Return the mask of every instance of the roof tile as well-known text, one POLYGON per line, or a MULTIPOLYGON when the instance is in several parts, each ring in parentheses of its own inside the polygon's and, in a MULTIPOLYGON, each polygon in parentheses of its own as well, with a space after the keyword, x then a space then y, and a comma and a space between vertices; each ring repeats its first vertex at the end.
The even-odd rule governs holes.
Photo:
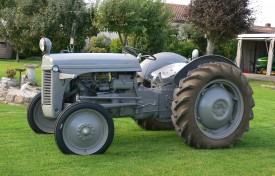
POLYGON ((168 3, 168 5, 170 5, 172 9, 173 12, 175 13, 174 22, 184 22, 185 20, 184 13, 185 13, 187 9, 187 5, 171 4, 168 3))
POLYGON ((252 26, 248 31, 247 33, 250 34, 259 34, 263 33, 268 34, 275 34, 275 29, 274 27, 262 26, 252 26))

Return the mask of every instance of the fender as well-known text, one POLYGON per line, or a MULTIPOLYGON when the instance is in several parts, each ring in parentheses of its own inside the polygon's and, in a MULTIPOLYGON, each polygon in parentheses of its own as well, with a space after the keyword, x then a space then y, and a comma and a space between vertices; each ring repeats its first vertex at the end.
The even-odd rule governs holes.
POLYGON ((173 81, 176 86, 178 86, 181 79, 187 77, 189 71, 193 70, 194 69, 198 68, 198 66, 206 63, 220 62, 224 62, 232 65, 238 68, 232 61, 222 56, 216 55, 205 55, 207 56, 202 56, 194 60, 189 63, 176 74, 173 81))

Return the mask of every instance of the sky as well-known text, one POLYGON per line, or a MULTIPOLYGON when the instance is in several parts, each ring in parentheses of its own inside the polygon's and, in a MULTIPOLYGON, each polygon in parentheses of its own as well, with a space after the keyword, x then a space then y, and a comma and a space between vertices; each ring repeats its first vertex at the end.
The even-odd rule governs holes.
MULTIPOLYGON (((275 1, 273 0, 250 0, 250 7, 253 9, 255 18, 256 18, 255 25, 262 26, 263 26, 267 23, 271 23, 271 27, 275 27, 275 15, 273 10, 275 10, 275 1)), ((167 3, 171 3, 188 5, 190 1, 191 0, 166 0, 167 3)))

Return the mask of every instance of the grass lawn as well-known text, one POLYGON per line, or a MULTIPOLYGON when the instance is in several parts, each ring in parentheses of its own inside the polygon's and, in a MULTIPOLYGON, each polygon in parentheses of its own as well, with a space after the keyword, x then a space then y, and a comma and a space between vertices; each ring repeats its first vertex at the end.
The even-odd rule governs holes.
POLYGON ((111 146, 105 154, 101 155, 80 156, 74 155, 65 155, 60 152, 55 143, 53 135, 39 135, 32 132, 27 123, 26 116, 27 107, 0 104, 0 175, 62 175, 66 176, 71 175, 123 175, 127 176, 136 175, 220 175, 275 175, 275 107, 275 90, 261 87, 260 85, 274 85, 270 82, 251 81, 252 86, 256 103, 254 110, 255 118, 251 122, 251 127, 249 132, 245 134, 243 140, 230 149, 206 150, 190 148, 182 142, 174 131, 151 132, 142 130, 130 119, 115 119, 115 135, 114 140, 111 146))
MULTIPOLYGON (((6 69, 10 66, 14 67, 15 68, 25 68, 24 65, 25 64, 36 64, 40 66, 41 66, 41 60, 20 60, 20 62, 16 62, 15 59, 11 60, 7 59, 0 59, 0 80, 2 76, 3 77, 6 77, 6 69)), ((41 85, 41 67, 35 69, 36 71, 36 78, 38 85, 41 85)), ((19 72, 17 72, 15 78, 18 79, 19 79, 19 72)), ((21 73, 23 74, 21 75, 26 75, 26 71, 21 73)))

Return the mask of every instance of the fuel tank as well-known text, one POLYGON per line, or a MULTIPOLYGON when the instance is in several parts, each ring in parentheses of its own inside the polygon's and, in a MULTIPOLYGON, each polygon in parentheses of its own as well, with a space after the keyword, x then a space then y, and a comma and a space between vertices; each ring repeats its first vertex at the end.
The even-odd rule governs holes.
POLYGON ((161 52, 163 53, 158 53, 153 56, 157 59, 155 60, 151 60, 147 59, 145 60, 140 64, 141 66, 142 71, 137 73, 139 76, 148 81, 150 81, 152 80, 155 73, 152 75, 153 72, 162 68, 163 67, 173 64, 178 63, 188 63, 188 60, 184 57, 180 55, 174 53, 168 52, 161 52))

